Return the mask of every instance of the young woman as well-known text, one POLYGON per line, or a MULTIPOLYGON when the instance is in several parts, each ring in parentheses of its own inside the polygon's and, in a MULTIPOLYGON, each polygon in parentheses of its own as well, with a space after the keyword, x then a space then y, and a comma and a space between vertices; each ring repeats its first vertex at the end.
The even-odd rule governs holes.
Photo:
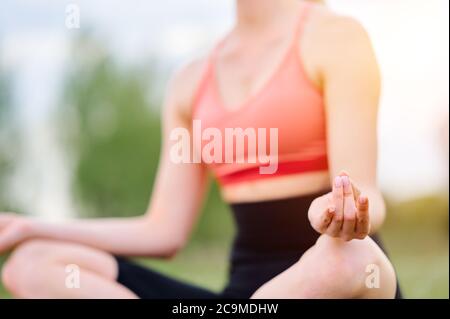
POLYGON ((0 252, 13 250, 1 273, 4 285, 15 297, 151 298, 394 298, 398 292, 393 267, 380 247, 376 234, 385 217, 385 206, 376 182, 376 123, 380 81, 376 62, 366 31, 354 20, 334 14, 325 7, 308 1, 288 0, 236 0, 236 25, 206 58, 193 62, 177 73, 171 83, 164 107, 164 142, 155 190, 147 214, 138 218, 72 221, 57 225, 12 214, 0 214, 0 252), (127 261, 123 256, 169 257, 175 254, 186 242, 196 220, 207 185, 207 170, 213 172, 219 181, 223 197, 231 206, 237 225, 237 232, 230 260, 229 281, 223 292, 218 294, 171 279, 127 261), (178 127, 192 132, 193 120, 200 120, 204 127, 215 127, 222 133, 227 128, 278 128, 277 170, 272 174, 260 174, 261 161, 241 163, 236 159, 248 159, 249 150, 235 154, 236 161, 210 164, 196 163, 175 163, 171 157, 171 132, 178 127), (78 289, 67 289, 65 266, 74 263, 80 267, 81 285, 78 289))

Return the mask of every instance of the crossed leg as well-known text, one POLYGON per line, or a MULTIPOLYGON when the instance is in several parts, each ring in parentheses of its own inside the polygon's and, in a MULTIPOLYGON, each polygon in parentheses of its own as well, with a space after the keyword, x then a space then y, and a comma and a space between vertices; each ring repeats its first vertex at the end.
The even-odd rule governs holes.
POLYGON ((2 281, 6 288, 14 297, 23 298, 137 298, 130 290, 116 282, 117 272, 117 262, 110 254, 85 246, 69 243, 38 239, 25 242, 16 248, 7 261, 2 271, 2 281), (68 275, 65 267, 72 264, 79 266, 80 287, 76 289, 66 286, 66 279, 68 275))

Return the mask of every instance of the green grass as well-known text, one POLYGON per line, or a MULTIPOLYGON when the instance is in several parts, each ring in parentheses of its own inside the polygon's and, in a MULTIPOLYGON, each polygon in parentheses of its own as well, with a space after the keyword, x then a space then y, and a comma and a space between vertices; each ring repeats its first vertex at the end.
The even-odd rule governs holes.
POLYGON ((413 229, 409 228, 409 231, 404 231, 400 233, 383 232, 385 241, 390 254, 390 258, 397 271, 399 281, 405 298, 449 298, 449 256, 448 237, 443 234, 437 234, 426 229, 413 229))
POLYGON ((218 292, 224 287, 227 278, 228 266, 227 260, 228 258, 227 249, 220 244, 205 245, 193 244, 178 256, 169 262, 165 261, 156 261, 148 260, 143 262, 143 264, 168 275, 186 282, 198 285, 211 290, 218 292))

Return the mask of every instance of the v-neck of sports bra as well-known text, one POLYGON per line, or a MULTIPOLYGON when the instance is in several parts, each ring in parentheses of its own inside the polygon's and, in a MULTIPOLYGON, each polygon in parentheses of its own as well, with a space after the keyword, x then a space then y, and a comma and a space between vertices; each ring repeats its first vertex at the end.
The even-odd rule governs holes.
POLYGON ((237 113, 250 106, 252 102, 256 101, 269 89, 276 79, 284 69, 284 67, 293 55, 297 54, 298 45, 297 41, 303 25, 304 16, 308 8, 307 3, 300 6, 299 13, 297 16, 295 28, 288 45, 280 60, 276 65, 274 69, 263 83, 256 89, 240 102, 236 103, 232 106, 225 103, 218 79, 217 64, 217 58, 218 52, 228 38, 228 36, 226 36, 220 41, 211 54, 209 61, 210 76, 212 84, 213 93, 219 107, 229 114, 237 113))

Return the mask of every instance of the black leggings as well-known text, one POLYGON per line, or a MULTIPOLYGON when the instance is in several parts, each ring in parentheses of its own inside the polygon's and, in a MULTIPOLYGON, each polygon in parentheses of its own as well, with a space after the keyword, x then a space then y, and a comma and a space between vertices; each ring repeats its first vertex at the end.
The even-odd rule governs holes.
MULTIPOLYGON (((238 204, 231 205, 236 225, 237 233, 232 248, 228 283, 221 293, 216 293, 173 279, 138 265, 120 257, 117 257, 119 272, 117 281, 132 291, 141 298, 148 299, 194 299, 229 298, 248 299, 262 285, 297 262, 304 252, 314 245, 320 235, 312 229, 307 217, 308 209, 312 201, 324 193, 321 193, 287 199, 238 204)), ((384 251, 384 249, 377 236, 372 237, 384 251)), ((397 286, 396 298, 401 298, 400 290, 397 286)))

